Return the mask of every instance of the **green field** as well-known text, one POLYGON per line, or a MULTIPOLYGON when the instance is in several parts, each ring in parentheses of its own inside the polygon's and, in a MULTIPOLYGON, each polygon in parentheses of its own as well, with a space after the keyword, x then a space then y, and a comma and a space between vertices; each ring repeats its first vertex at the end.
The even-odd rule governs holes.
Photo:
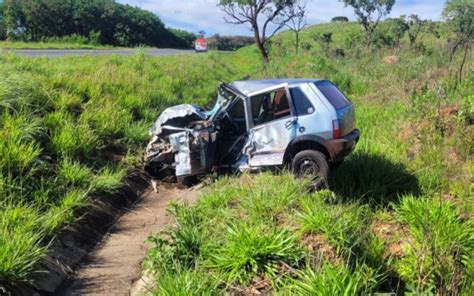
POLYGON ((295 57, 291 33, 281 33, 272 43, 270 64, 264 68, 254 47, 244 48, 234 53, 215 53, 169 57, 148 57, 140 50, 132 57, 113 56, 101 57, 26 58, 0 52, 0 254, 0 286, 27 282, 57 231, 80 216, 94 199, 106 198, 120 187, 125 177, 140 165, 142 151, 148 137, 147 130, 165 106, 186 102, 205 105, 212 100, 219 81, 281 77, 324 77, 332 80, 346 92, 356 106, 358 126, 362 135, 356 151, 343 165, 331 174, 329 190, 310 194, 288 174, 230 177, 212 183, 195 206, 177 205, 171 208, 177 223, 167 232, 150 239, 153 247, 144 266, 156 279, 156 293, 169 295, 210 294, 268 289, 278 294, 363 294, 381 291, 402 291, 468 294, 473 288, 474 246, 472 197, 474 80, 472 56, 469 60, 462 83, 456 77, 459 60, 449 61, 447 42, 449 35, 441 29, 441 39, 426 33, 422 38, 423 44, 411 49, 403 39, 401 45, 368 49, 357 39, 359 28, 357 24, 317 25, 303 32, 301 53, 295 57), (314 34, 332 31, 333 41, 327 49, 314 39, 314 34), (383 58, 390 55, 399 56, 399 63, 385 64, 383 58), (335 57, 335 48, 344 48, 345 57, 335 57))

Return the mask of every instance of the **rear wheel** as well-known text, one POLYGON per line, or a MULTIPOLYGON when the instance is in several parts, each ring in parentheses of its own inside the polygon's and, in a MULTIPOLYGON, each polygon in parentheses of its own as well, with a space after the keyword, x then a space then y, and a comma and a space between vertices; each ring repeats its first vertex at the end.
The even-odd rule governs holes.
POLYGON ((292 161, 292 172, 298 177, 304 177, 312 179, 312 185, 313 189, 319 189, 327 187, 327 179, 329 171, 329 165, 326 156, 322 153, 316 150, 304 150, 297 153, 294 157, 292 161))

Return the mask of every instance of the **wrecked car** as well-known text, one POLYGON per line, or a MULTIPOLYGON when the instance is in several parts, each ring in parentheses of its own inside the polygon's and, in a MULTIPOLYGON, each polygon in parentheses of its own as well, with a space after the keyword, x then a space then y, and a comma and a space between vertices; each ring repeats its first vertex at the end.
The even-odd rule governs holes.
POLYGON ((213 172, 252 172, 280 168, 288 168, 298 176, 308 176, 313 178, 315 187, 325 183, 330 168, 339 165, 354 148, 359 139, 359 131, 355 126, 355 113, 353 105, 339 89, 331 81, 319 79, 278 79, 274 80, 242 81, 221 84, 217 90, 217 100, 211 111, 188 103, 168 108, 161 113, 150 131, 151 138, 146 150, 145 160, 147 172, 155 179, 175 178, 179 181, 186 182, 191 177, 213 172))

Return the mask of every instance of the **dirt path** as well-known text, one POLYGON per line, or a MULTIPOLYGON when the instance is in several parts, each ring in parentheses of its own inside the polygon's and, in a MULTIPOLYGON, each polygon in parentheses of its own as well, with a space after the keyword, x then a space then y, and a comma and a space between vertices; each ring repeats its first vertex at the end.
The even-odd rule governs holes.
POLYGON ((74 277, 64 283, 57 293, 59 295, 129 295, 133 282, 140 278, 141 263, 146 254, 148 246, 144 242, 151 234, 156 233, 163 229, 170 221, 166 211, 168 204, 172 201, 185 201, 194 202, 197 198, 198 188, 180 189, 175 187, 161 185, 156 193, 150 188, 145 191, 141 200, 128 212, 122 216, 98 245, 90 252, 80 268, 76 272, 74 277))

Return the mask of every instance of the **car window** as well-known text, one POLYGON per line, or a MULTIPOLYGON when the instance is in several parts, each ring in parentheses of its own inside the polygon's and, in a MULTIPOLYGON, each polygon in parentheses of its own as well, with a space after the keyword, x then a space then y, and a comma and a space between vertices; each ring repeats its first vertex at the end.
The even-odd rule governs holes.
POLYGON ((239 99, 238 98, 235 102, 227 111, 230 117, 231 117, 234 119, 245 119, 245 113, 244 104, 243 100, 239 99))
POLYGON ((252 117, 254 120, 255 121, 258 117, 261 111, 262 103, 264 96, 265 95, 258 95, 253 97, 252 96, 251 101, 252 117))
POLYGON ((314 83, 316 86, 337 110, 345 107, 351 104, 350 102, 335 85, 328 81, 323 81, 319 82, 314 83))
POLYGON ((299 87, 295 87, 290 89, 291 96, 293 100, 295 107, 297 115, 299 116, 311 114, 315 112, 315 109, 308 98, 304 93, 299 87))
POLYGON ((252 114, 254 125, 258 125, 291 115, 291 113, 288 98, 285 89, 280 89, 268 93, 257 95, 250 98, 251 102, 252 114))

